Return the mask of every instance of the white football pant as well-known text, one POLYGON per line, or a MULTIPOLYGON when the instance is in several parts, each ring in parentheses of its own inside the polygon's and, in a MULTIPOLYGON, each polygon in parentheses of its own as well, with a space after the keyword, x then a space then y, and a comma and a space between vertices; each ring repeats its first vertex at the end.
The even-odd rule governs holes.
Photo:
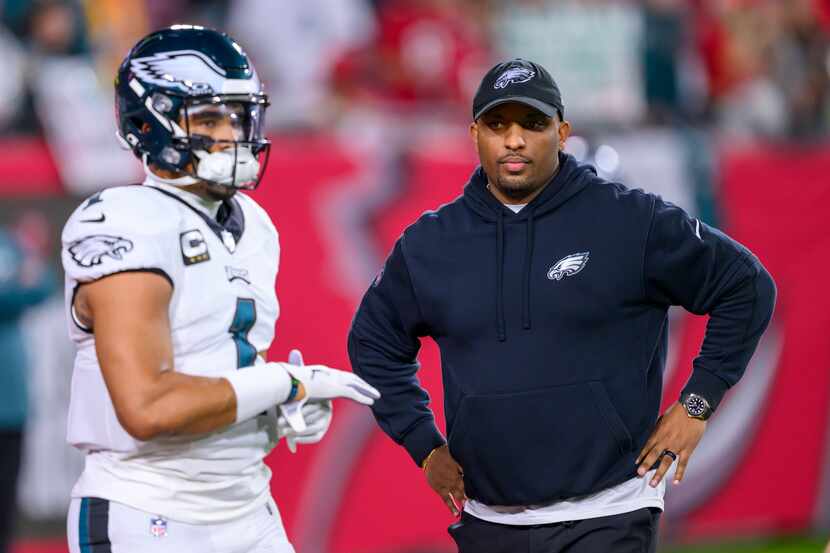
POLYGON ((186 553, 190 552, 209 553, 296 553, 288 539, 275 502, 270 497, 267 504, 249 516, 225 523, 205 525, 187 524, 167 519, 114 502, 96 498, 73 498, 70 504, 67 522, 67 534, 70 553, 186 553))

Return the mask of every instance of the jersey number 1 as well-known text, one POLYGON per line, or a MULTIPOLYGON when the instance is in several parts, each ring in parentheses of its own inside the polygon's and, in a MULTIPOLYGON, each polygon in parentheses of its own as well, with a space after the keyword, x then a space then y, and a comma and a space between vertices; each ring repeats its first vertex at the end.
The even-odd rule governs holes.
POLYGON ((229 331, 235 343, 237 351, 237 368, 247 367, 253 365, 256 359, 257 352, 255 347, 248 340, 248 333, 254 325, 256 320, 256 309, 254 300, 247 298, 238 298, 235 313, 229 331))

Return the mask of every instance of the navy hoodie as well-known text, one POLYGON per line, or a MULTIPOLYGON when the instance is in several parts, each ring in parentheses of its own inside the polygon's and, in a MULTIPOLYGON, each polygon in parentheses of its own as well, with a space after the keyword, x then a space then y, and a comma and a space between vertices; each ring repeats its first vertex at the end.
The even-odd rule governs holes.
POLYGON ((774 283, 757 258, 742 245, 654 195, 600 179, 590 166, 580 166, 571 155, 560 154, 560 170, 545 189, 517 215, 503 205, 486 189, 487 179, 480 167, 473 173, 460 198, 420 217, 398 240, 382 271, 366 293, 352 323, 348 345, 353 370, 383 393, 372 409, 382 429, 407 450, 418 465, 443 439, 428 407, 429 397, 416 380, 420 337, 431 336, 440 347, 449 451, 462 467, 467 496, 490 505, 540 504, 599 491, 635 477, 635 458, 654 427, 658 414, 667 346, 667 309, 679 304, 692 313, 711 315, 704 341, 685 391, 699 393, 716 408, 727 389, 739 380, 771 316, 775 297, 774 283))

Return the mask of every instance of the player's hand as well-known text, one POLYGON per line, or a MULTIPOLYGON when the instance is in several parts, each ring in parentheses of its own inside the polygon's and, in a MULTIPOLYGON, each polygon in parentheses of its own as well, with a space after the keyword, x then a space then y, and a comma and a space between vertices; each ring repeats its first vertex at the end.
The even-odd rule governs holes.
POLYGON ((301 382, 303 393, 300 400, 280 404, 280 411, 282 416, 296 433, 307 433, 307 423, 302 412, 302 408, 307 402, 312 401, 328 400, 340 397, 347 398, 365 405, 372 405, 380 396, 379 392, 359 377, 351 373, 334 369, 321 365, 305 365, 300 351, 295 349, 289 353, 289 364, 283 364, 284 369, 301 382))
POLYGON ((461 467, 451 456, 447 444, 437 448, 427 460, 424 470, 428 484, 435 491, 450 510, 454 516, 458 516, 467 498, 465 493, 463 479, 463 471, 461 467))
POLYGON ((372 405, 374 401, 380 398, 380 394, 377 390, 355 374, 321 365, 304 365, 300 350, 292 350, 289 356, 289 364, 284 366, 291 375, 302 383, 305 391, 305 396, 302 401, 321 400, 340 398, 346 398, 365 405, 372 405))
POLYGON ((277 419, 277 430, 279 438, 285 438, 289 449, 294 454, 297 449, 297 444, 311 444, 319 442, 328 430, 333 416, 333 406, 331 400, 309 402, 301 406, 300 412, 306 424, 306 429, 301 432, 295 431, 285 416, 281 414, 277 419))
POLYGON ((674 461, 670 455, 663 453, 668 450, 676 455, 678 464, 675 473, 674 484, 678 484, 682 481, 689 459, 700 441, 706 428, 706 421, 689 417, 683 407, 678 403, 673 403, 658 420, 655 428, 635 462, 639 465, 638 470, 638 476, 643 477, 655 464, 659 462, 656 472, 649 485, 656 488, 674 461))

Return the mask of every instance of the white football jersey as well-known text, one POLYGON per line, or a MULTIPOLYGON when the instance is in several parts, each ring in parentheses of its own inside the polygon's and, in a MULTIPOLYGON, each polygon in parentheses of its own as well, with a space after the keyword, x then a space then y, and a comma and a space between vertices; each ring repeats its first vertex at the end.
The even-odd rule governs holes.
POLYGON ((78 349, 73 373, 67 435, 70 444, 87 452, 86 467, 73 492, 73 497, 101 497, 186 523, 213 523, 239 518, 263 506, 270 496, 269 482, 271 474, 263 459, 276 443, 275 411, 204 436, 170 437, 141 442, 131 437, 119 424, 96 357, 94 334, 79 322, 71 305, 78 286, 111 274, 128 271, 153 271, 170 280, 174 290, 169 308, 175 371, 191 375, 217 377, 242 367, 264 362, 256 353, 270 348, 279 311, 275 286, 280 251, 277 232, 264 210, 240 192, 223 209, 227 218, 223 229, 202 209, 186 201, 181 191, 147 183, 107 189, 86 200, 70 217, 62 234, 62 260, 66 276, 65 290, 70 334, 78 349))

